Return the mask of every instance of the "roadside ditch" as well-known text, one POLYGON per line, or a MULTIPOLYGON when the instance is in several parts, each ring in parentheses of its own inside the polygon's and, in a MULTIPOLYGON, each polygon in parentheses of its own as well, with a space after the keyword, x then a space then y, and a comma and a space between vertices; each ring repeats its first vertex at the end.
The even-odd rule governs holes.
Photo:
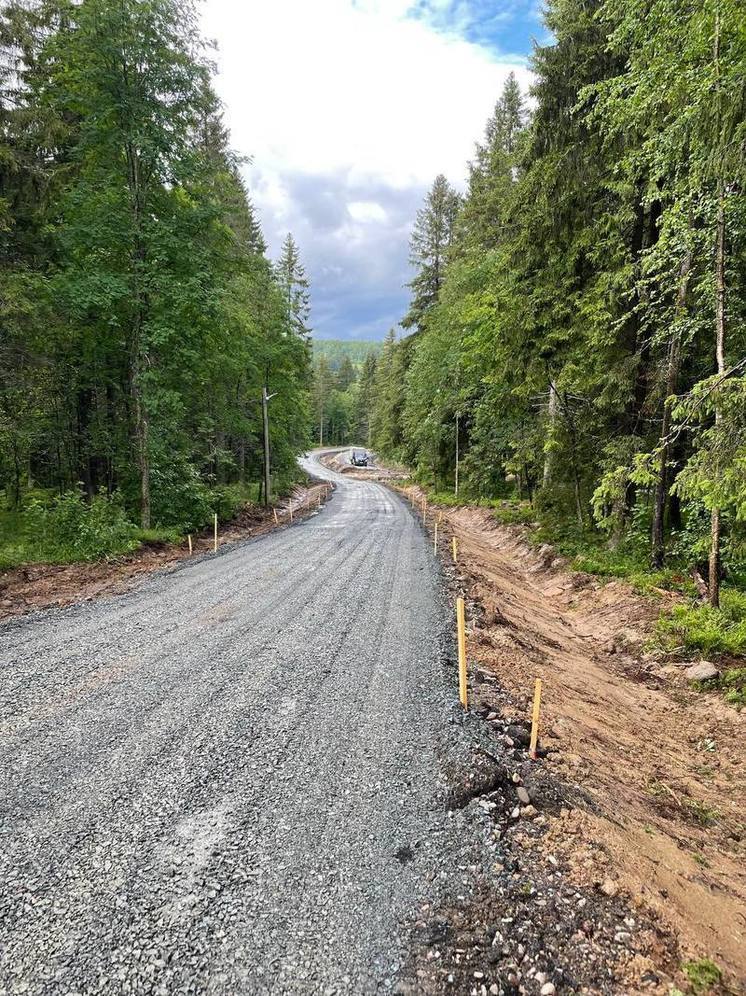
MULTIPOLYGON (((544 628, 529 598, 516 598, 496 580, 497 565, 489 576, 473 551, 474 542, 444 510, 440 522, 440 568, 451 605, 459 595, 467 600, 470 707, 466 715, 456 703, 441 760, 447 789, 443 803, 469 839, 460 864, 461 888, 454 900, 424 905, 411 927, 411 955, 398 990, 407 993, 470 993, 476 996, 577 993, 622 994, 741 993, 737 920, 714 921, 720 913, 744 911, 736 885, 720 890, 691 855, 703 849, 706 828, 686 824, 683 860, 696 868, 682 870, 669 853, 672 840, 681 844, 683 813, 661 815, 648 789, 649 774, 645 765, 630 786, 630 768, 640 764, 623 738, 614 745, 602 732, 613 732, 621 718, 605 714, 604 689, 594 686, 595 672, 587 673, 585 685, 572 673, 573 694, 594 714, 595 729, 588 728, 588 715, 575 715, 558 706, 556 684, 568 684, 568 674, 557 674, 567 636, 555 604, 546 607, 553 624, 544 628), (530 691, 535 675, 549 680, 538 761, 529 760, 530 691), (603 776, 598 776, 598 754, 588 754, 586 741, 596 736, 606 761, 603 776), (454 565, 449 549, 454 529, 460 540, 459 562, 454 565), (696 918, 688 910, 705 901, 696 918)), ((630 684, 630 646, 623 655, 612 651, 614 669, 607 679, 622 688, 630 684)), ((729 820, 716 834, 728 842, 724 867, 730 867, 740 846, 737 821, 729 820)), ((576 636, 590 657, 598 656, 597 638, 610 627, 599 619, 599 634, 576 636)), ((519 590, 524 580, 509 558, 499 565, 519 590)), ((650 733, 640 727, 629 730, 629 739, 650 747, 650 733)), ((616 630, 640 609, 636 603, 618 617, 616 630)), ((633 696, 651 692, 640 680, 632 683, 633 696)), ((450 680, 455 685, 455 648, 449 655, 450 680)), ((557 588, 564 582, 556 570, 547 582, 557 588)), ((434 515, 426 523, 431 543, 434 515)), ((417 501, 412 512, 422 519, 417 501)))

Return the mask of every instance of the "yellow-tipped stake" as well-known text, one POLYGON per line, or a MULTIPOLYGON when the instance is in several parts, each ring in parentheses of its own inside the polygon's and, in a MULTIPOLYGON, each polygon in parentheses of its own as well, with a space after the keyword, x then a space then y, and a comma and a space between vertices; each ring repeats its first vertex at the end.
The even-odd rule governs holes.
POLYGON ((218 516, 216 512, 214 515, 214 552, 217 552, 218 546, 218 516))
POLYGON ((467 670, 466 657, 465 628, 465 617, 464 600, 460 596, 457 600, 457 619, 458 641, 459 671, 459 695, 460 701, 465 710, 468 708, 467 670))
POLYGON ((530 745, 530 749, 529 753, 532 760, 537 760, 537 750, 539 726, 540 706, 541 700, 542 682, 540 678, 535 679, 535 687, 533 703, 532 721, 530 745))
POLYGON ((193 550, 191 534, 188 534, 188 544, 189 554, 192 555, 193 550))
POLYGON ((457 563, 457 540, 455 536, 452 539, 452 552, 453 560, 454 564, 457 563))
POLYGON ((276 508, 273 508, 273 513, 274 521, 275 525, 279 525, 278 517, 276 508))
POLYGON ((434 530, 434 552, 437 556, 438 544, 438 522, 436 519, 434 530))

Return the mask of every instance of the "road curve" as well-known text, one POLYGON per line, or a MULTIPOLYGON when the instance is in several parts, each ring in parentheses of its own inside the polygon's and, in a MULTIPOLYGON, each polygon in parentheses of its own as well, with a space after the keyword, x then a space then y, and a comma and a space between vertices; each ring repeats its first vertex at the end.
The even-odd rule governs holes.
POLYGON ((337 484, 332 502, 311 518, 152 578, 126 595, 26 617, 0 626, 0 994, 363 993, 391 990, 406 952, 403 929, 437 876, 443 823, 436 746, 446 711, 437 580, 428 543, 406 505, 379 484, 349 480, 321 467, 313 453, 304 466, 337 484))

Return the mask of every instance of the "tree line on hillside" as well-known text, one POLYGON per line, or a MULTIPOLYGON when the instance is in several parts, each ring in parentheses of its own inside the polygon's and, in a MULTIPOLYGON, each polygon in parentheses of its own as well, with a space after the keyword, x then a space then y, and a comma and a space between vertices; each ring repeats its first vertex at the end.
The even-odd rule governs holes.
POLYGON ((314 343, 314 376, 312 398, 312 408, 314 420, 313 438, 320 445, 338 446, 352 444, 370 445, 371 436, 370 419, 377 365, 378 345, 370 343, 340 343, 330 350, 322 340, 314 343), (352 356, 358 357, 359 363, 353 363, 352 356))
POLYGON ((369 419, 373 444, 381 453, 414 466, 421 478, 440 487, 452 486, 457 443, 461 454, 461 482, 467 497, 517 496, 532 503, 533 513, 583 534, 603 532, 611 548, 645 548, 652 567, 686 562, 703 594, 717 607, 723 564, 734 578, 744 559, 746 508, 746 20, 739 0, 709 0, 695 4, 662 0, 549 0, 544 17, 555 41, 533 51, 532 112, 512 75, 473 157, 463 198, 438 176, 416 220, 412 241, 411 305, 402 325, 412 333, 399 341, 390 332, 379 359, 369 419))
POLYGON ((311 373, 308 287, 295 243, 289 235, 277 266, 270 263, 262 233, 240 175, 241 161, 230 148, 192 0, 14 0, 5 4, 0 29, 0 485, 9 506, 22 509, 29 496, 78 493, 89 503, 103 494, 145 529, 152 525, 198 527, 218 505, 220 486, 241 489, 261 480, 262 388, 270 391, 272 466, 278 485, 296 474, 295 454, 308 443, 311 373))

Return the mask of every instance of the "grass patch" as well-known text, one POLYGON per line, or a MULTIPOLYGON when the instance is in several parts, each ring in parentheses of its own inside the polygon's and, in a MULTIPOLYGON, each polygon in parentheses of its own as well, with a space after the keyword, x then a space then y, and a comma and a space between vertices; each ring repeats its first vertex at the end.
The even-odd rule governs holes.
POLYGON ((428 491, 428 500, 436 504, 448 507, 458 507, 469 506, 492 509, 494 516, 500 524, 511 525, 532 525, 536 519, 536 514, 529 502, 523 501, 501 499, 473 498, 461 495, 457 498, 452 491, 428 491))
MULTIPOLYGON (((687 651, 737 656, 746 655, 746 592, 724 588, 721 593, 721 605, 718 610, 701 603, 677 606, 659 620, 657 630, 661 645, 667 649, 676 649, 680 647, 687 651)), ((729 680, 729 690, 742 692, 744 688, 743 675, 737 674, 744 669, 736 669, 729 680)))
POLYGON ((176 527, 158 527, 145 530, 137 530, 135 535, 140 545, 155 545, 171 543, 178 543, 182 541, 184 536, 181 530, 176 527))
POLYGON ((512 502, 502 501, 492 502, 493 513, 494 517, 502 524, 509 525, 530 525, 535 522, 535 513, 529 502, 512 502))
POLYGON ((27 551, 29 539, 25 518, 21 512, 0 510, 0 570, 5 570, 19 565, 27 561, 27 551))
POLYGON ((681 592, 692 596, 696 593, 691 579, 679 569, 673 568, 656 571, 650 569, 648 561, 647 541, 626 543, 615 549, 609 548, 607 536, 599 532, 580 528, 576 523, 545 521, 530 534, 531 542, 538 545, 551 544, 558 552, 569 560, 571 569, 603 578, 626 580, 639 594, 654 595, 657 589, 681 592))
POLYGON ((429 501, 436 504, 448 507, 461 507, 461 506, 474 503, 466 499, 462 496, 456 497, 452 491, 433 491, 423 488, 427 495, 429 501))
POLYGON ((683 799, 683 806, 689 818, 700 827, 709 827, 715 824, 721 815, 718 810, 699 800, 683 799))
POLYGON ((722 971, 714 962, 706 958, 686 962, 681 968, 695 994, 706 994, 722 983, 723 978, 722 971))
POLYGON ((720 677, 718 681, 719 687, 723 690, 724 694, 725 700, 739 709, 746 707, 746 668, 733 668, 725 671, 720 677))

